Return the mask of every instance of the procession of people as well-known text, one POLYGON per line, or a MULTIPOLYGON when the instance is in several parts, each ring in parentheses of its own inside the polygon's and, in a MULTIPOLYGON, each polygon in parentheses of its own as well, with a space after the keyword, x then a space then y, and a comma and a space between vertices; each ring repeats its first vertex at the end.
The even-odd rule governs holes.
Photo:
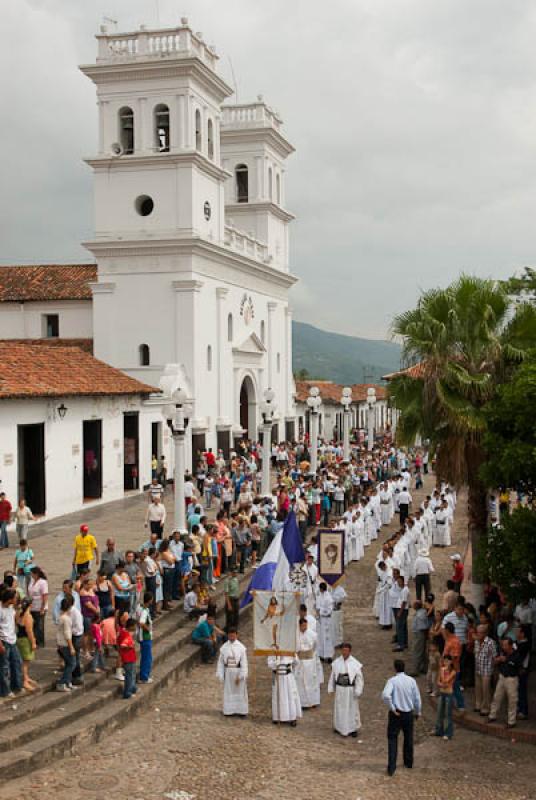
MULTIPOLYGON (((85 668, 108 672, 123 683, 123 698, 130 699, 144 683, 151 683, 153 622, 182 602, 186 617, 196 623, 191 635, 205 663, 216 663, 216 675, 222 686, 222 710, 225 717, 247 717, 250 712, 249 686, 251 659, 239 632, 242 573, 262 568, 263 558, 293 513, 305 551, 295 588, 299 596, 293 652, 279 653, 276 636, 266 663, 271 675, 272 722, 293 726, 332 696, 332 728, 339 736, 358 737, 363 726, 359 702, 365 690, 366 653, 360 652, 360 641, 349 642, 344 633, 345 604, 349 603, 343 575, 371 549, 375 552, 372 613, 385 634, 386 646, 401 654, 408 650, 408 670, 399 657, 395 663, 394 694, 383 693, 389 709, 389 775, 395 772, 397 732, 405 733, 404 764, 413 760, 408 690, 413 684, 411 714, 420 713, 420 695, 414 677, 424 676, 428 693, 438 698, 438 718, 432 734, 448 739, 453 737, 453 708, 464 709, 464 687, 476 683, 475 710, 494 721, 503 702, 507 702, 509 727, 528 714, 524 673, 529 667, 533 612, 521 615, 524 621, 501 630, 500 599, 491 593, 479 619, 463 595, 464 569, 461 553, 452 554, 452 573, 440 608, 435 598, 434 550, 450 547, 457 499, 455 489, 440 479, 428 496, 418 490, 423 451, 397 448, 388 440, 375 443, 370 451, 357 435, 346 460, 340 443, 319 441, 317 473, 312 474, 309 439, 272 447, 272 494, 261 495, 262 448, 257 443, 245 442, 225 460, 222 453, 201 453, 194 475, 186 475, 187 530, 167 533, 166 476, 154 476, 143 521, 149 535, 137 548, 120 553, 110 537, 101 551, 88 525, 82 525, 74 541, 71 574, 54 602, 58 652, 63 664, 57 688, 67 693, 83 682, 85 668), (344 570, 335 583, 322 572, 319 557, 319 531, 324 527, 343 536, 344 570), (225 621, 218 624, 218 599, 223 596, 225 621), (510 649, 504 636, 515 642, 510 649)), ((25 689, 33 691, 27 665, 44 643, 44 621, 48 604, 48 584, 26 540, 20 540, 14 571, 5 572, 0 605, 0 695, 9 697, 20 692, 23 659, 25 689), (23 601, 28 591, 32 603, 29 623, 25 622, 23 601), (32 647, 24 648, 24 625, 32 647)))

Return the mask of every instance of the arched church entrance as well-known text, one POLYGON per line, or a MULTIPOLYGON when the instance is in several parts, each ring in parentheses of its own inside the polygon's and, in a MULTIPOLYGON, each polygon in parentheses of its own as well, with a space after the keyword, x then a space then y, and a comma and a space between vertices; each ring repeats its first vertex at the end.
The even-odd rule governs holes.
POLYGON ((243 438, 256 439, 256 400, 255 387, 253 381, 250 376, 246 375, 242 382, 240 390, 240 425, 245 432, 243 438))

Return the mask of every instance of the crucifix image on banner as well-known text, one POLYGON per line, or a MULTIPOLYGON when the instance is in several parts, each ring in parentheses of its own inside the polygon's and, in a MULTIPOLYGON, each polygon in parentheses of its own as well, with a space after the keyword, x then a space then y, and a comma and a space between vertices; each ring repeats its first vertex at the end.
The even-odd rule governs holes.
POLYGON ((318 568, 320 577, 330 586, 336 585, 344 575, 345 569, 345 536, 344 531, 340 530, 326 529, 319 529, 317 533, 318 551, 319 556, 318 561, 318 568))
POLYGON ((297 623, 300 593, 279 591, 254 591, 253 595, 254 607, 254 655, 262 656, 279 655, 287 655, 292 656, 296 653, 297 623))

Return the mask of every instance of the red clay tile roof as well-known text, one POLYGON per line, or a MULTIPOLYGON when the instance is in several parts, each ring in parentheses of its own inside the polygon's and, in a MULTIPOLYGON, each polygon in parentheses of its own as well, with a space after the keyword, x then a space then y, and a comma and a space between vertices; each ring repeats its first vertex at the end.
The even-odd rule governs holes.
POLYGON ((147 394, 159 391, 128 376, 119 370, 100 361, 78 347, 66 347, 62 346, 48 347, 20 341, 0 340, 0 399, 47 397, 147 394))
POLYGON ((388 381, 396 377, 401 376, 406 376, 417 379, 423 376, 425 372, 425 366, 424 362, 420 362, 407 368, 399 371, 382 376, 383 380, 388 381))
POLYGON ((55 338, 27 339, 18 339, 0 340, 0 342, 9 342, 12 344, 19 344, 23 343, 43 347, 77 347, 91 355, 93 354, 93 339, 89 338, 64 338, 59 337, 55 338))
MULTIPOLYGON (((310 380, 306 381, 296 381, 296 398, 298 402, 306 402, 310 387, 317 386, 320 392, 323 402, 339 404, 341 399, 343 386, 330 381, 321 381, 310 380)), ((352 398, 354 402, 365 402, 367 395, 367 390, 372 387, 375 389, 377 400, 385 400, 387 396, 387 391, 384 387, 373 384, 355 384, 350 387, 352 390, 352 398)))
POLYGON ((88 283, 97 281, 97 266, 93 264, 76 264, 72 265, 44 265, 0 266, 0 302, 13 302, 63 300, 89 300, 93 297, 88 283))

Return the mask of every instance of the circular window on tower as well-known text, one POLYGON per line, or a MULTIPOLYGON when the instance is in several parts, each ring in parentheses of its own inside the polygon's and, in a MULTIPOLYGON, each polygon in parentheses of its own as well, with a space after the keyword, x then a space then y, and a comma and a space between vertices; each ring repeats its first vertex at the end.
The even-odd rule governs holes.
POLYGON ((138 214, 142 216, 147 216, 151 214, 154 208, 154 201, 150 196, 146 195, 141 195, 136 198, 135 203, 135 208, 138 214))
POLYGON ((207 200, 204 204, 204 215, 206 220, 209 221, 211 217, 211 208, 210 204, 207 200))

